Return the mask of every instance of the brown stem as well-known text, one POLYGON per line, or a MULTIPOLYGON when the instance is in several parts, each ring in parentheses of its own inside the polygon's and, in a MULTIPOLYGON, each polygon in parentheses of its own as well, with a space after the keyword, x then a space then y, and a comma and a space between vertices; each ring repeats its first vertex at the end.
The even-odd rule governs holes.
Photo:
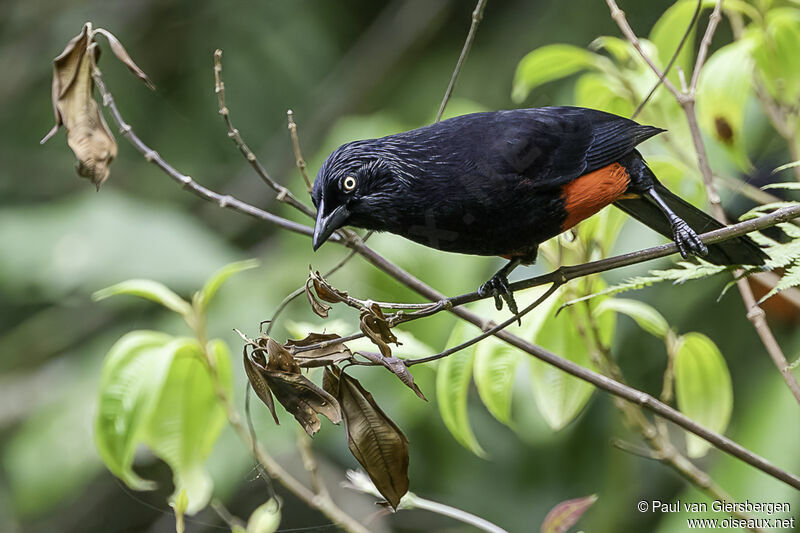
POLYGON ((257 174, 262 180, 266 184, 277 193, 277 199, 292 206, 312 219, 315 219, 315 212, 303 204, 285 187, 275 181, 261 164, 242 138, 238 130, 234 127, 230 118, 230 110, 226 105, 224 83, 221 77, 222 67, 221 63, 222 49, 217 49, 214 53, 215 92, 217 96, 219 113, 223 118, 228 129, 228 135, 257 174))
POLYGON ((470 28, 461 52, 449 82, 435 119, 435 123, 440 121, 451 96, 457 79, 463 64, 469 52, 474 41, 478 26, 483 17, 483 14, 487 0, 478 0, 475 8, 472 14, 472 20, 470 28))

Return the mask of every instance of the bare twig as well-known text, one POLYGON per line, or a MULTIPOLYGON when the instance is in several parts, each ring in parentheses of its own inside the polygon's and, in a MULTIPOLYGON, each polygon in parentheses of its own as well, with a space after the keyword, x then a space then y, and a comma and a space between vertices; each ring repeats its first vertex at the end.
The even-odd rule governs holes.
POLYGON ((291 139, 297 168, 298 168, 305 183, 308 193, 311 194, 312 190, 312 186, 307 173, 307 166, 300 147, 297 131, 297 125, 294 120, 294 113, 290 108, 287 112, 287 121, 291 139))
POLYGON ((297 427, 297 442, 303 463, 304 467, 309 474, 312 490, 318 497, 329 498, 329 494, 325 485, 319 473, 317 462, 312 449, 311 438, 302 428, 297 427))
POLYGON ((451 96, 457 79, 463 64, 467 57, 474 41, 478 26, 483 17, 483 14, 487 0, 478 0, 475 8, 472 13, 472 22, 468 34, 444 95, 434 122, 440 122, 448 102, 451 96))
POLYGON ((231 122, 229 109, 226 105, 224 83, 221 78, 222 66, 221 62, 222 50, 218 48, 214 53, 215 92, 218 100, 219 113, 223 118, 228 128, 228 135, 265 184, 274 190, 277 194, 277 199, 292 206, 309 217, 315 219, 315 212, 295 198, 288 189, 275 181, 261 164, 242 138, 239 132, 231 122))
POLYGON ((679 56, 698 19, 702 9, 702 0, 698 0, 695 10, 689 24, 686 29, 675 51, 671 57, 663 72, 648 94, 637 107, 630 118, 633 120, 638 116, 645 106, 654 95, 657 90, 663 82, 664 77, 668 75, 671 68, 679 56))

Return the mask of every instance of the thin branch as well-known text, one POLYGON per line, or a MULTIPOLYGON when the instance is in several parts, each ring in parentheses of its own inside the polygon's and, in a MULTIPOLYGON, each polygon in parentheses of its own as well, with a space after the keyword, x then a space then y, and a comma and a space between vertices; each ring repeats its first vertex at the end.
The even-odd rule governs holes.
POLYGON ((671 57, 663 72, 648 94, 637 107, 630 118, 633 120, 638 116, 645 106, 654 95, 657 90, 660 86, 679 56, 698 19, 702 9, 702 0, 698 0, 696 7, 689 24, 686 29, 675 51, 671 57))
POLYGON ((305 183, 308 193, 311 194, 312 190, 312 186, 307 173, 307 166, 300 147, 297 131, 297 125, 294 120, 294 113, 290 108, 287 112, 287 121, 291 139, 297 168, 298 168, 305 183))
MULTIPOLYGON (((223 208, 229 208, 259 219, 270 222, 290 231, 309 236, 313 235, 313 228, 286 219, 263 210, 237 199, 230 195, 221 195, 199 184, 190 177, 181 173, 169 164, 154 150, 148 146, 135 134, 130 125, 125 122, 118 109, 112 96, 104 84, 100 70, 95 67, 92 74, 96 86, 102 97, 102 103, 109 110, 114 121, 119 127, 120 134, 130 142, 136 150, 140 152, 147 161, 154 164, 172 179, 183 187, 204 200, 214 203, 223 208)), ((334 235, 335 241, 341 241, 340 237, 334 235)))
POLYGON ((313 492, 319 497, 326 498, 330 497, 326 487, 319 473, 317 461, 312 449, 311 438, 302 428, 297 427, 297 443, 304 467, 309 475, 313 492))
POLYGON ((722 17, 721 13, 722 5, 722 0, 717 0, 709 20, 705 33, 701 42, 694 68, 689 90, 693 94, 695 93, 701 70, 706 60, 713 36, 722 17))
MULTIPOLYGON (((643 392, 634 389, 558 356, 534 344, 506 331, 497 331, 495 336, 518 349, 595 386, 613 395, 638 404, 706 440, 719 449, 795 488, 800 489, 800 477, 781 469, 726 437, 713 432, 695 423, 684 415, 643 392)), ((229 201, 217 202, 216 198, 220 196, 179 173, 160 158, 152 157, 148 160, 156 162, 158 167, 170 177, 204 199, 214 201, 222 207, 229 207, 306 235, 312 235, 311 228, 296 224, 228 197, 229 201)), ((378 254, 357 238, 351 239, 336 238, 332 241, 354 248, 368 262, 410 289, 434 302, 446 299, 444 295, 378 254)), ((103 103, 111 111, 114 121, 122 128, 124 136, 145 156, 155 153, 133 134, 130 126, 125 123, 104 85, 99 71, 95 71, 93 75, 97 86, 103 96, 103 103)), ((739 231, 752 231, 797 217, 800 212, 800 207, 789 208, 737 225, 739 231)), ((454 307, 450 312, 484 330, 491 328, 491 322, 462 307, 454 307)), ((266 462, 264 466, 270 474, 277 477, 284 472, 256 442, 255 446, 257 458, 266 462)), ((653 258, 676 252, 674 243, 653 249, 653 258)), ((240 419, 237 431, 249 446, 254 445, 240 419)), ((642 253, 634 252, 618 266, 633 264, 642 253)), ((713 241, 725 239, 724 232, 732 228, 724 228, 714 233, 713 241)), ((301 484, 295 489, 307 495, 312 493, 301 484)), ((554 273, 564 276, 565 269, 559 269, 554 273)), ((583 265, 566 268, 579 271, 583 265)), ((239 416, 234 410, 231 415, 239 416)))
POLYGON ((233 125, 230 118, 230 111, 225 102, 225 88, 221 77, 222 67, 221 61, 222 49, 217 49, 214 53, 215 92, 217 96, 219 114, 223 117, 228 129, 228 135, 265 184, 274 190, 277 194, 277 199, 292 206, 309 217, 315 219, 314 211, 302 203, 285 187, 275 181, 261 164, 242 138, 238 130, 233 125))
POLYGON ((625 14, 618 6, 615 0, 605 0, 610 9, 612 19, 616 22, 625 36, 638 52, 640 56, 648 65, 665 87, 679 99, 682 97, 682 94, 657 66, 647 54, 644 50, 639 39, 627 21, 625 14))
POLYGON ((468 34, 444 95, 435 119, 435 123, 440 121, 451 96, 457 79, 463 64, 467 57, 474 41, 478 26, 483 17, 483 14, 487 0, 478 0, 475 8, 472 13, 472 22, 468 34))

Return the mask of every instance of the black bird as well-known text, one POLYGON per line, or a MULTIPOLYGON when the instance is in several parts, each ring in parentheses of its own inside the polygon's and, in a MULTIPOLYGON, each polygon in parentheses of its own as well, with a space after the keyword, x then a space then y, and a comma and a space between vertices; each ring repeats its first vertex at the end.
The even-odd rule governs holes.
POLYGON ((323 164, 314 183, 312 198, 318 211, 313 239, 314 251, 337 229, 345 225, 391 232, 440 250, 479 255, 500 255, 510 262, 478 289, 483 296, 493 295, 499 310, 504 298, 512 312, 517 313, 506 276, 518 265, 534 263, 540 243, 565 231, 612 203, 654 230, 674 240, 682 256, 698 255, 717 265, 763 265, 767 255, 746 235, 706 247, 696 235, 724 225, 667 190, 648 167, 635 146, 664 130, 601 111, 575 107, 546 107, 470 114, 382 138, 350 142, 336 149, 323 164))

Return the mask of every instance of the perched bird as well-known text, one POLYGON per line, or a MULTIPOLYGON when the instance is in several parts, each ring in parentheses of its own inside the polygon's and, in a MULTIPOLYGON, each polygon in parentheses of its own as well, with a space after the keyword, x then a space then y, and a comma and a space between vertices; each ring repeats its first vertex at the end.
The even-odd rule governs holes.
POLYGON ((576 107, 545 107, 470 114, 382 138, 350 142, 336 149, 323 164, 314 183, 312 197, 318 211, 313 238, 313 250, 318 249, 336 229, 346 225, 394 233, 428 246, 449 252, 504 257, 510 261, 478 290, 482 296, 493 296, 499 310, 504 299, 513 313, 517 313, 507 276, 517 265, 534 263, 540 243, 561 233, 612 203, 654 230, 674 240, 682 256, 698 255, 717 265, 763 265, 767 255, 746 235, 706 247, 696 235, 724 225, 667 190, 650 170, 635 146, 664 130, 601 111, 576 107))

